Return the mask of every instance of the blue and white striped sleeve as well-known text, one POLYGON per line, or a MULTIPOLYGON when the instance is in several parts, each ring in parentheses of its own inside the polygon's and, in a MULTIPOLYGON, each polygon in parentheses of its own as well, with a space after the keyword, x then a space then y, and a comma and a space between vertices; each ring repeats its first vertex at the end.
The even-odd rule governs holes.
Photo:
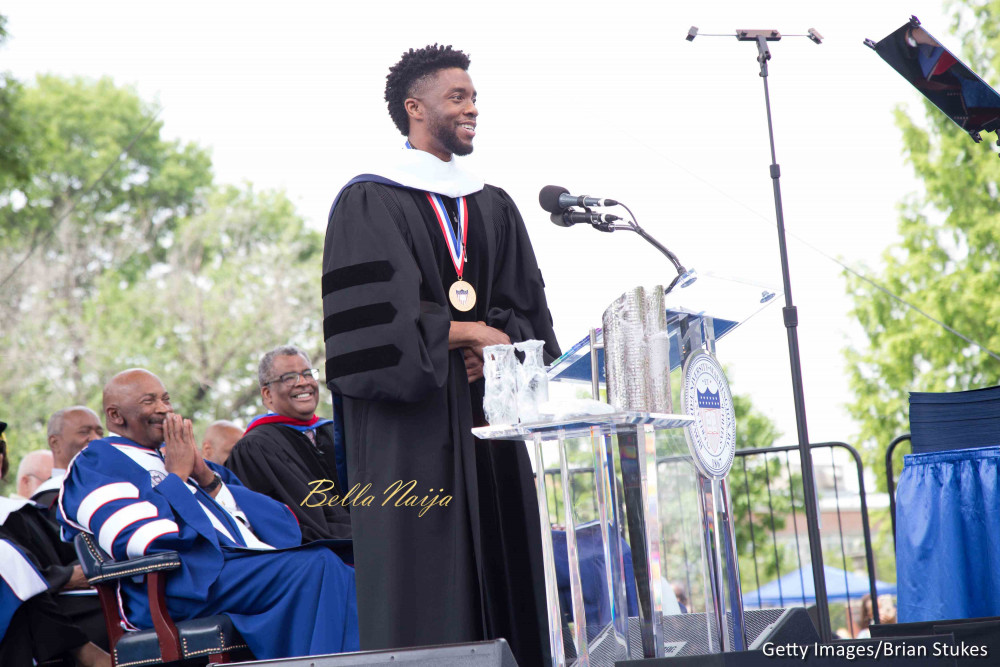
MULTIPOLYGON (((187 549, 195 538, 194 531, 182 529, 165 497, 153 490, 148 473, 104 443, 92 444, 76 457, 67 474, 59 500, 60 520, 63 525, 63 539, 71 541, 77 532, 86 532, 94 535, 103 550, 117 560, 139 557, 159 551, 187 549)), ((171 486, 184 485, 178 477, 170 475, 159 484, 171 486)))
POLYGON ((24 552, 8 540, 0 539, 0 640, 4 636, 9 623, 14 613, 23 602, 47 590, 49 585, 36 566, 24 552))

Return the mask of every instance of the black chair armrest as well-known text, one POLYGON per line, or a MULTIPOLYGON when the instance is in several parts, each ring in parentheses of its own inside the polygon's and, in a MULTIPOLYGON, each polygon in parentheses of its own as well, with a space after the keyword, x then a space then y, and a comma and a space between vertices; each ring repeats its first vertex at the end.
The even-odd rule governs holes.
POLYGON ((181 563, 177 552, 163 552, 119 562, 112 559, 98 544, 92 535, 85 533, 79 533, 74 540, 74 545, 82 570, 88 581, 92 585, 124 578, 143 575, 154 572, 178 569, 181 563))

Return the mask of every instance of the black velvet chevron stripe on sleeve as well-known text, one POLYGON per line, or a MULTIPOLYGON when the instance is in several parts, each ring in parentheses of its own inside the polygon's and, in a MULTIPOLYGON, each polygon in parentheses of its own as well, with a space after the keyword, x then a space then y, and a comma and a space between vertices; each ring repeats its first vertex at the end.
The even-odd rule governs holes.
POLYGON ((348 309, 334 313, 326 317, 323 322, 324 338, 328 339, 336 335, 368 327, 389 323, 393 321, 397 313, 397 309, 389 302, 381 302, 348 309))
POLYGON ((378 260, 350 265, 332 270, 322 276, 322 292, 324 297, 339 290, 371 283, 387 282, 394 276, 395 270, 390 262, 386 260, 378 260))
POLYGON ((329 358, 326 362, 326 374, 328 380, 339 378, 348 375, 390 367, 398 365, 402 355, 401 351, 395 345, 389 344, 380 346, 367 348, 329 358))

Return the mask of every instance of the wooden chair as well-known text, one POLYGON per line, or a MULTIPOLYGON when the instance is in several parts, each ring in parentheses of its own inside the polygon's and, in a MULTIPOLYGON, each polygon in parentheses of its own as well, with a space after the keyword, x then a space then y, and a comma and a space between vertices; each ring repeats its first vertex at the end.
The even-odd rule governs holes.
POLYGON ((120 562, 114 561, 98 544, 93 535, 82 533, 75 538, 74 545, 85 576, 98 592, 104 614, 112 660, 115 667, 141 667, 191 659, 205 658, 214 663, 229 663, 231 651, 243 651, 247 658, 252 659, 245 643, 227 615, 219 615, 177 622, 172 620, 167 609, 165 591, 166 579, 170 571, 180 568, 180 558, 176 552, 164 552, 120 562), (123 629, 118 607, 117 590, 118 580, 143 577, 146 583, 154 629, 127 632, 123 629))

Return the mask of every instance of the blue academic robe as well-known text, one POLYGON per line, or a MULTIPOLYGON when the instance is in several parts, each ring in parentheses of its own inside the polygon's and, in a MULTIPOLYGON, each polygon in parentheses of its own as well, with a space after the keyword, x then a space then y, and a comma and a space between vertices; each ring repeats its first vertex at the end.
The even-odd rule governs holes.
POLYGON ((0 640, 2 640, 13 615, 24 601, 47 590, 49 585, 30 558, 19 548, 8 540, 0 539, 0 640))
MULTIPOLYGON (((264 659, 356 650, 358 646, 354 574, 323 542, 300 548, 301 532, 289 507, 243 487, 235 475, 223 467, 208 463, 220 476, 248 520, 254 535, 275 550, 249 550, 234 518, 208 494, 164 470, 158 453, 119 436, 93 441, 70 464, 59 500, 59 516, 65 541, 84 530, 96 536, 102 547, 118 561, 169 550, 178 552, 182 566, 168 577, 166 588, 169 609, 177 620, 221 613, 228 614, 258 659, 264 659)), ((121 587, 126 622, 136 627, 152 627, 144 586, 127 580, 121 587)))

